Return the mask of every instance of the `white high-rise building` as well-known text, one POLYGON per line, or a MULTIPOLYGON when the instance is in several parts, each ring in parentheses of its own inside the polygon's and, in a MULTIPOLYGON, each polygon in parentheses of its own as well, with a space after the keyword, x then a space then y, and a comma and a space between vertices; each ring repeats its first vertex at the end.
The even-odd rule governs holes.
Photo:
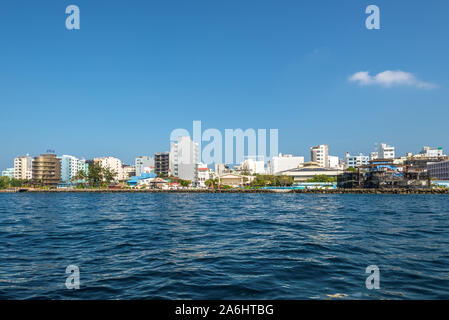
POLYGON ((321 167, 328 167, 329 163, 328 154, 328 149, 329 151, 328 145, 318 145, 318 146, 310 148, 311 154, 311 161, 314 162, 318 163, 321 167))
POLYGON ((177 142, 171 142, 170 155, 170 170, 173 175, 181 179, 186 180, 195 181, 197 174, 197 165, 199 161, 199 148, 197 143, 193 142, 189 136, 179 136, 177 142))
POLYGON ((125 178, 124 175, 122 163, 120 159, 113 157, 99 157, 101 158, 96 158, 95 157, 94 162, 99 162, 100 166, 104 168, 108 168, 109 170, 113 171, 117 174, 115 178, 115 181, 123 180, 125 178))
POLYGON ((298 167, 304 163, 304 157, 300 156, 295 156, 288 154, 284 155, 280 154, 277 156, 275 156, 271 158, 270 163, 269 170, 270 168, 270 174, 274 175, 287 170, 294 169, 298 167))
POLYGON ((30 180, 32 177, 32 161, 33 161, 32 157, 28 154, 26 156, 22 156, 14 158, 14 178, 17 179, 26 180, 30 180))
POLYGON ((140 176, 144 173, 149 173, 153 170, 154 172, 154 167, 155 163, 153 158, 149 156, 141 156, 135 159, 135 172, 136 176, 140 176))
POLYGON ((395 157, 395 147, 387 145, 388 144, 382 143, 380 147, 379 158, 382 159, 394 159, 395 157))

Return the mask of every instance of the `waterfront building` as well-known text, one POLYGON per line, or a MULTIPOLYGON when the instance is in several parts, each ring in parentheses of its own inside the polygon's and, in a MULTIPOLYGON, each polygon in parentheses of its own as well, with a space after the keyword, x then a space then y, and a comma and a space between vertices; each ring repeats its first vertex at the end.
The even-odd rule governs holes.
POLYGON ((170 153, 168 152, 164 152, 162 153, 155 153, 154 156, 155 167, 154 172, 157 176, 162 175, 168 176, 170 171, 170 153))
POLYGON ((198 163, 197 166, 197 176, 195 180, 195 185, 199 187, 206 187, 205 181, 212 179, 213 175, 213 174, 206 164, 202 163, 198 163))
POLYGON ((233 173, 226 173, 218 177, 220 187, 221 186, 225 185, 233 187, 241 187, 248 184, 252 181, 253 181, 255 177, 253 176, 249 176, 241 175, 233 173))
POLYGON ((327 168, 329 164, 329 157, 328 152, 329 150, 328 145, 317 145, 319 146, 312 147, 310 148, 311 156, 311 162, 313 162, 317 163, 322 167, 327 168))
POLYGON ((379 158, 380 159, 394 159, 395 157, 395 147, 387 145, 388 144, 382 143, 380 147, 379 158))
POLYGON ((141 156, 135 159, 135 175, 138 176, 145 172, 151 172, 152 169, 154 169, 155 163, 153 157, 147 156, 141 156))
POLYGON ((190 136, 179 136, 177 142, 171 142, 170 153, 170 170, 172 175, 181 179, 186 180, 195 181, 195 177, 197 176, 197 166, 199 159, 199 150, 198 143, 191 140, 190 136))
POLYGON ((43 154, 34 158, 32 164, 32 179, 33 183, 39 184, 56 187, 61 179, 61 159, 57 158, 56 154, 43 154))
POLYGON ((120 159, 113 157, 101 157, 99 158, 95 158, 94 161, 95 162, 99 163, 102 168, 107 168, 112 171, 116 173, 115 179, 115 182, 119 181, 124 179, 124 175, 122 163, 120 159))
POLYGON ((280 154, 277 156, 272 157, 267 166, 268 169, 269 167, 269 173, 274 175, 280 172, 296 168, 303 164, 304 162, 304 157, 300 156, 294 156, 290 154, 285 155, 280 154))
POLYGON ((14 172, 15 174, 15 168, 7 168, 6 170, 2 171, 2 176, 5 176, 11 178, 9 179, 13 179, 15 177, 14 172))
POLYGON ((351 156, 347 151, 345 158, 345 164, 347 168, 353 167, 351 168, 356 168, 363 165, 367 165, 370 159, 370 157, 368 156, 366 156, 361 153, 357 156, 351 156))
POLYGON ((427 165, 427 172, 430 178, 433 178, 439 180, 449 180, 449 159, 448 161, 444 161, 433 163, 435 162, 429 162, 427 165))
POLYGON ((14 162, 14 177, 15 179, 24 180, 30 180, 32 177, 32 157, 28 154, 24 156, 15 157, 14 162))
POLYGON ((305 182, 310 179, 318 175, 322 175, 326 176, 330 178, 335 178, 339 175, 343 173, 343 170, 335 168, 324 168, 319 164, 315 162, 305 162, 301 167, 277 173, 278 176, 282 175, 289 176, 293 177, 294 182, 305 182))

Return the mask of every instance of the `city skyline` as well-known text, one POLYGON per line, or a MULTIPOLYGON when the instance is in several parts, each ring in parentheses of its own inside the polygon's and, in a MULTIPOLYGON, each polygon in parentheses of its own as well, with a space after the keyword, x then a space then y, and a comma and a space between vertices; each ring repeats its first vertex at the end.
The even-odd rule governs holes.
POLYGON ((365 29, 365 9, 370 2, 350 3, 323 1, 316 3, 300 3, 287 1, 281 6, 273 1, 262 1, 256 5, 234 1, 224 3, 200 1, 195 3, 137 3, 132 7, 115 3, 92 3, 83 0, 73 2, 81 9, 81 29, 69 31, 65 28, 65 7, 71 3, 51 1, 45 4, 26 2, 27 12, 23 11, 23 1, 1 3, 0 8, 0 25, 4 47, 0 64, 0 102, 4 116, 0 169, 12 167, 13 158, 27 154, 38 155, 51 148, 61 155, 66 154, 88 159, 100 156, 114 156, 131 165, 138 156, 170 151, 169 134, 175 128, 189 128, 193 120, 201 120, 206 128, 216 128, 222 132, 227 128, 278 128, 280 153, 309 157, 309 147, 321 144, 329 145, 329 154, 343 158, 345 153, 370 155, 376 142, 395 146, 398 155, 419 152, 422 146, 428 145, 449 150, 444 124, 449 115, 447 104, 449 100, 447 73, 449 69, 446 13, 449 9, 448 2, 436 1, 424 5, 402 1, 374 1, 381 11, 381 30, 365 29))

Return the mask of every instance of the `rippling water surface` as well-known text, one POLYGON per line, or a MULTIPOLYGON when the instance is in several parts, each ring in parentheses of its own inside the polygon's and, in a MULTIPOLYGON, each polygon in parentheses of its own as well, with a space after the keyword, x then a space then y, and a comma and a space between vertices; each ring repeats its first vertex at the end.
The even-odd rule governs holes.
POLYGON ((449 197, 444 195, 321 195, 277 194, 43 194, 0 194, 0 299, 257 299, 330 299, 337 296, 352 299, 449 299, 449 197), (65 268, 72 263, 80 268, 81 290, 67 290, 65 268), (380 290, 368 290, 365 286, 367 265, 377 265, 380 269, 380 290))

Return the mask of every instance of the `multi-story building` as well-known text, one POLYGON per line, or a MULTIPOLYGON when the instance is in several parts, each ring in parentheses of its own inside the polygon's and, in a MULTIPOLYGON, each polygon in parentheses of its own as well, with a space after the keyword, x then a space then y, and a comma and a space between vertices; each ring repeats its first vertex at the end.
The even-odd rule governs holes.
POLYGON ((318 145, 318 146, 310 148, 311 154, 311 162, 313 162, 317 163, 322 167, 328 168, 329 164, 329 158, 328 152, 329 150, 328 145, 318 145))
POLYGON ((157 176, 163 175, 168 176, 168 175, 170 171, 170 153, 168 152, 165 152, 161 153, 155 153, 154 156, 155 167, 154 172, 157 176))
POLYGON ((95 162, 99 163, 102 168, 107 168, 112 171, 116 173, 115 179, 113 180, 117 181, 125 179, 124 178, 123 168, 121 160, 117 158, 113 157, 102 157, 98 158, 95 158, 94 161, 95 162))
POLYGON ((241 171, 248 172, 251 174, 264 174, 265 172, 265 165, 264 161, 259 160, 247 159, 239 166, 240 170, 241 171))
POLYGON ((434 178, 438 180, 449 180, 449 161, 441 161, 443 162, 439 162, 435 163, 431 162, 427 164, 427 172, 429 176, 429 177, 434 178))
POLYGON ((304 157, 300 156, 295 156, 288 154, 284 155, 280 154, 277 156, 272 157, 270 161, 269 162, 269 168, 270 174, 274 175, 280 172, 296 168, 303 164, 304 162, 304 157))
POLYGON ((197 174, 197 166, 199 159, 199 148, 197 143, 193 142, 189 136, 179 136, 177 142, 171 142, 170 157, 170 170, 173 175, 181 179, 186 180, 194 181, 197 174))
POLYGON ((16 157, 14 160, 14 177, 15 179, 26 180, 30 180, 32 177, 32 160, 31 156, 28 154, 24 156, 16 157))
POLYGON ((369 157, 370 159, 368 160, 375 160, 379 158, 379 153, 375 151, 376 152, 371 152, 369 157))
POLYGON ((380 159, 394 159, 395 157, 395 147, 387 145, 388 144, 382 143, 380 147, 379 158, 380 159))
POLYGON ((135 172, 136 176, 141 176, 143 172, 144 173, 150 173, 153 168, 154 170, 155 163, 154 159, 152 157, 148 156, 141 156, 135 159, 135 172))
POLYGON ((134 176, 141 176, 143 172, 141 174, 137 175, 136 172, 136 166, 132 165, 123 165, 123 179, 127 180, 134 176))
POLYGON ((73 178, 77 175, 79 171, 83 171, 87 176, 88 172, 88 166, 85 159, 79 159, 76 157, 69 155, 63 155, 61 158, 61 180, 66 183, 68 183, 72 182, 73 178))
POLYGON ((6 170, 2 171, 2 176, 5 176, 10 178, 11 179, 15 178, 14 177, 14 175, 15 169, 13 168, 7 168, 6 170))
POLYGON ((32 179, 33 183, 45 185, 50 186, 56 186, 61 180, 61 160, 54 154, 43 154, 34 158, 32 164, 32 179))
POLYGON ((348 153, 346 153, 345 160, 345 164, 347 168, 351 168, 349 167, 355 168, 364 165, 368 165, 370 158, 369 156, 366 156, 361 153, 357 156, 352 156, 348 153))
POLYGON ((433 148, 426 146, 425 145, 420 153, 421 156, 429 158, 437 158, 442 157, 444 156, 443 152, 443 148, 439 147, 440 148, 433 148))

